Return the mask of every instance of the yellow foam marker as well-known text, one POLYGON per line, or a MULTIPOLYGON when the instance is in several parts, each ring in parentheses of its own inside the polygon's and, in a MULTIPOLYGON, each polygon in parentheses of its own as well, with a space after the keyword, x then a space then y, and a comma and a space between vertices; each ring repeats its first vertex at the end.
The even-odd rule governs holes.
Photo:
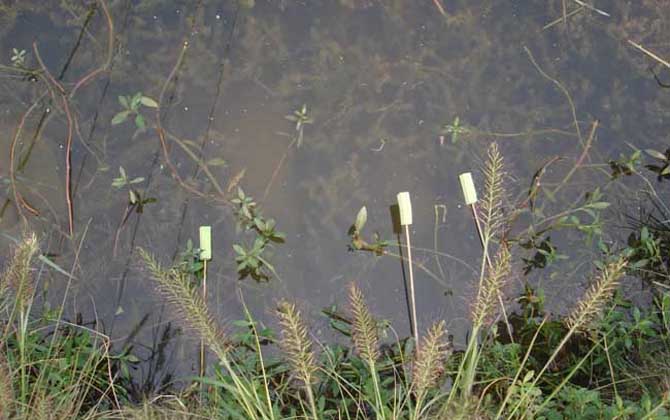
POLYGON ((476 203, 478 199, 476 189, 473 180, 471 172, 467 172, 459 175, 459 178, 465 201, 466 205, 472 205, 476 203))
POLYGON ((200 226, 199 230, 200 248, 200 260, 212 260, 211 233, 211 226, 200 226))
POLYGON ((409 192, 402 192, 397 194, 397 200, 399 208, 400 224, 404 226, 412 224, 412 209, 410 197, 409 192))

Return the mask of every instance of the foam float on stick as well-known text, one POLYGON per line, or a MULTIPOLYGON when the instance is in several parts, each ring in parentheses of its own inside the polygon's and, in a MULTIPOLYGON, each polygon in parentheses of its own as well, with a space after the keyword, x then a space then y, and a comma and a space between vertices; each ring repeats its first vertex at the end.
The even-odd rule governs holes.
POLYGON ((200 248, 200 260, 212 260, 211 233, 211 226, 200 226, 199 230, 200 248))
POLYGON ((408 263, 410 296, 412 329, 417 350, 419 346, 418 335, 418 329, 416 313, 416 304, 414 283, 413 272, 413 268, 409 227, 412 223, 412 207, 409 192, 402 192, 397 194, 397 199, 399 210, 400 224, 405 227, 405 235, 406 239, 408 263))
POLYGON ((397 200, 399 208, 400 224, 404 226, 411 225, 412 223, 412 209, 410 196, 409 192, 402 192, 397 194, 397 200))
POLYGON ((478 201, 476 189, 473 181, 472 174, 469 172, 459 174, 459 178, 464 197, 465 203, 470 206, 474 204, 478 201))

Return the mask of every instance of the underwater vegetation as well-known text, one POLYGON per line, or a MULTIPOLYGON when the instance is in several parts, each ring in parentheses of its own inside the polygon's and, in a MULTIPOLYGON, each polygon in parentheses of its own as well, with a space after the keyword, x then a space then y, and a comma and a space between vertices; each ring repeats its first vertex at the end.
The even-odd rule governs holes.
POLYGON ((515 2, 370 0, 239 2, 27 0, 0 4, 0 133, 1 240, 0 311, 0 418, 445 419, 670 418, 670 238, 667 188, 670 172, 665 121, 670 115, 667 31, 670 6, 654 0, 608 4, 573 0, 515 2), (190 240, 200 226, 200 244, 190 240))

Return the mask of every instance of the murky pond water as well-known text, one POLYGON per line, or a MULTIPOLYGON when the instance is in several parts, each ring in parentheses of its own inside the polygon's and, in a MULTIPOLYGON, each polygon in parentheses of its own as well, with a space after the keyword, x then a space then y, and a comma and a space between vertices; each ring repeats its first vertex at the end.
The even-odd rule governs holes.
MULTIPOLYGON (((564 158, 547 167, 546 182, 557 184, 578 161, 581 165, 554 203, 544 202, 547 214, 562 201, 575 201, 595 184, 607 184, 609 168, 597 165, 631 152, 628 142, 640 148, 666 143, 670 94, 653 77, 670 80, 670 73, 627 41, 639 43, 661 55, 670 51, 666 38, 670 7, 654 1, 596 2, 597 11, 573 1, 411 1, 407 0, 273 1, 136 1, 108 1, 113 43, 109 51, 109 22, 100 3, 28 1, 0 3, 0 133, 0 179, 3 183, 2 244, 4 250, 22 229, 17 201, 31 228, 39 231, 54 263, 75 274, 67 309, 97 318, 117 342, 132 340, 138 347, 155 345, 164 326, 175 317, 153 292, 146 273, 139 268, 134 247, 143 246, 167 262, 185 249, 188 239, 196 240, 198 225, 212 225, 215 256, 208 269, 209 302, 223 321, 242 317, 239 289, 252 312, 264 316, 279 296, 294 298, 311 317, 318 337, 330 335, 321 309, 345 302, 344 284, 355 279, 362 284, 378 317, 390 319, 402 336, 409 331, 402 266, 397 258, 350 251, 348 231, 362 205, 368 208, 367 238, 376 230, 383 239, 396 241, 390 210, 399 191, 411 191, 414 210, 413 240, 420 325, 438 317, 447 319, 460 342, 481 250, 467 207, 463 205, 457 177, 462 171, 478 170, 489 142, 498 141, 509 167, 512 194, 526 195, 533 175, 556 155, 564 158), (264 216, 274 218, 287 239, 265 255, 275 270, 266 282, 238 278, 233 244, 251 245, 254 236, 238 232, 230 201, 239 186, 258 202, 264 216), (164 144, 157 132, 157 111, 147 103, 127 112, 128 119, 116 125, 111 120, 125 108, 117 98, 138 93, 158 101, 164 144), (156 198, 140 212, 128 211, 128 189, 112 187, 122 166, 141 198, 156 198), (71 181, 74 237, 69 238, 65 163, 69 128, 72 132, 71 181), (12 188, 10 169, 12 158, 16 188, 12 188), (192 157, 208 163, 208 174, 192 157), (301 113, 302 123, 284 117, 301 113), (21 127, 22 118, 33 103, 32 111, 21 127), (45 67, 40 66, 33 39, 45 67), (145 118, 137 123, 135 110, 145 118)), ((547 271, 532 276, 565 302, 581 278, 555 278, 547 271)), ((67 278, 47 266, 42 277, 54 302, 63 295, 67 278)), ((193 341, 177 341, 175 360, 193 354, 193 341)), ((608 200, 625 200, 620 185, 610 185, 608 200)), ((563 253, 570 254, 570 236, 553 238, 563 253)), ((392 244, 389 252, 405 252, 392 244)), ((519 269, 517 286, 525 281, 519 269)))

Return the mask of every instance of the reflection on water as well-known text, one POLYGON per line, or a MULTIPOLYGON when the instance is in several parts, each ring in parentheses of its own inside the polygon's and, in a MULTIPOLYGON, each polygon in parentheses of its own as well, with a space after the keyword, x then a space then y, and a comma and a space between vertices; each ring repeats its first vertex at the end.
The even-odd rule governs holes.
MULTIPOLYGON (((65 239, 68 221, 64 190, 67 119, 53 90, 29 117, 17 143, 20 158, 28 162, 16 172, 17 189, 41 214, 37 217, 27 214, 31 227, 40 231, 57 264, 69 270, 76 258, 76 296, 70 310, 96 315, 116 338, 124 340, 142 318, 152 315, 146 325, 157 325, 170 319, 136 263, 133 248, 141 245, 167 260, 179 254, 203 223, 213 225, 215 256, 209 271, 212 308, 228 320, 241 315, 237 289, 241 289, 251 310, 261 316, 278 296, 295 297, 325 335, 325 321, 317 315, 322 308, 344 301, 344 285, 355 278, 362 284, 378 316, 391 319, 401 334, 408 333, 403 277, 398 259, 349 252, 347 231, 361 205, 368 208, 367 232, 395 242, 389 210, 398 191, 411 191, 415 212, 414 237, 420 324, 440 316, 450 321, 451 330, 461 334, 480 251, 467 207, 463 207, 456 175, 479 167, 487 143, 497 139, 511 169, 513 194, 527 194, 532 175, 554 156, 565 157, 546 169, 545 182, 557 184, 580 157, 593 120, 600 121, 586 164, 596 164, 629 152, 627 140, 642 148, 663 138, 670 95, 660 89, 647 69, 651 62, 623 42, 645 36, 644 43, 664 53, 660 28, 670 8, 651 1, 637 5, 612 4, 607 17, 584 8, 561 20, 561 1, 492 2, 482 1, 447 1, 444 18, 430 1, 250 2, 172 2, 148 1, 110 3, 114 26, 114 47, 110 71, 98 75, 71 99, 74 127, 72 168, 75 237, 65 239), (274 218, 288 238, 268 255, 277 273, 267 284, 238 279, 232 245, 250 239, 237 231, 230 205, 210 197, 217 192, 212 178, 232 194, 237 184, 258 201, 265 216, 274 218), (133 120, 111 126, 112 117, 123 109, 116 97, 138 93, 162 101, 160 113, 173 168, 166 161, 156 131, 155 109, 139 107, 148 127, 141 130, 133 120), (130 176, 145 178, 138 190, 158 201, 127 215, 128 192, 110 187, 121 165, 130 176), (304 104, 314 122, 300 127, 285 118, 304 104), (195 164, 189 153, 210 163, 210 176, 195 164), (197 197, 190 189, 204 192, 208 197, 197 197), (293 139, 302 130, 300 146, 293 139)), ((46 67, 67 90, 105 60, 108 34, 103 12, 88 6, 28 1, 0 7, 3 60, 0 103, 3 138, 0 171, 7 195, 1 226, 8 237, 21 231, 8 172, 10 143, 24 111, 45 91, 45 84, 11 70, 11 48, 26 49, 25 68, 40 69, 30 45, 35 38, 46 67)), ((607 179, 607 172, 596 167, 578 172, 556 200, 577 200, 590 186, 607 179)), ((533 276, 562 300, 578 280, 553 279, 549 271, 533 276)), ((63 277, 53 272, 49 290, 55 298, 62 292, 63 277)), ((564 253, 569 254, 571 235, 551 239, 564 253)), ((132 339, 147 342, 153 329, 145 326, 132 339)), ((555 203, 541 202, 548 215, 555 203)))

